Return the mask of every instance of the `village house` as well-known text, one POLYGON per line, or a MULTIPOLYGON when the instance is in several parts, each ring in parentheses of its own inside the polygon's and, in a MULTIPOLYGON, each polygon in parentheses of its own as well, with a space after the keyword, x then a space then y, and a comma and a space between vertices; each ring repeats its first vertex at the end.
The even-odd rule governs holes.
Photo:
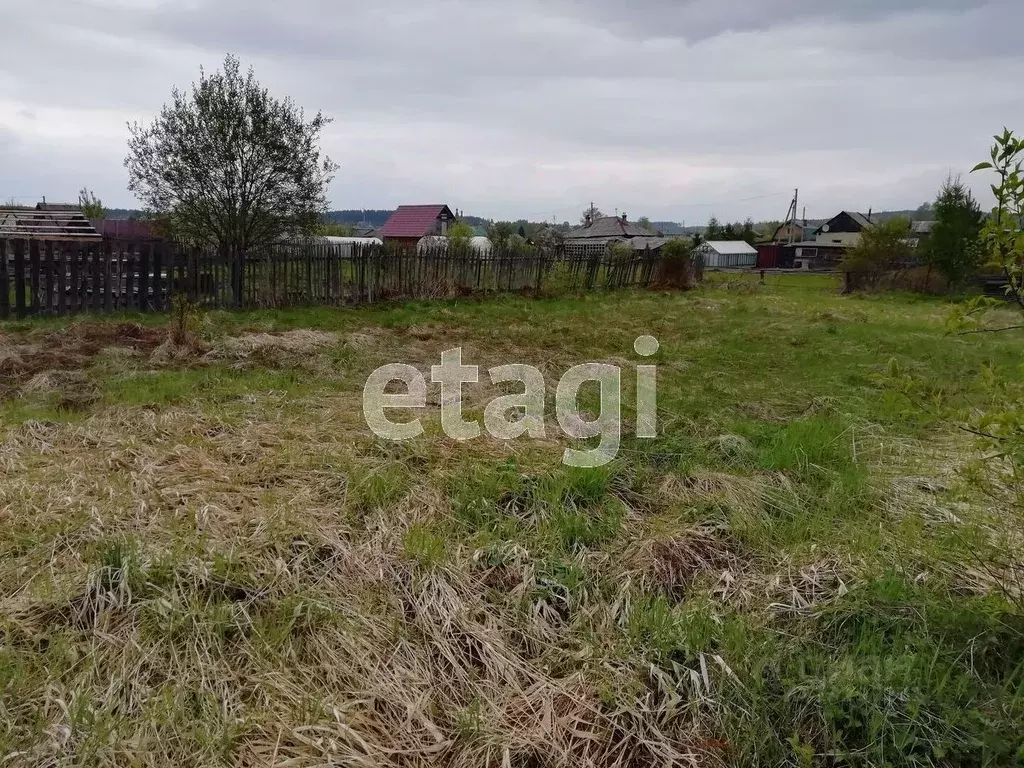
POLYGON ((783 224, 777 228, 771 237, 770 242, 774 244, 784 245, 796 242, 801 242, 806 239, 810 229, 805 223, 802 224, 794 221, 790 221, 783 224))
POLYGON ((872 228, 877 222, 872 222, 870 211, 866 216, 860 213, 843 211, 813 231, 813 240, 824 246, 840 245, 845 248, 852 248, 859 244, 861 235, 865 229, 872 228))
POLYGON ((423 237, 447 237, 448 229, 455 221, 456 217, 450 208, 442 203, 432 205, 400 205, 380 230, 378 236, 387 244, 393 244, 405 248, 415 248, 423 237))
POLYGON ((866 215, 855 212, 842 211, 813 231, 808 239, 790 244, 786 248, 792 252, 792 263, 795 269, 824 270, 837 268, 847 251, 857 246, 864 231, 875 226, 876 222, 872 221, 870 212, 866 215))
POLYGON ((661 237, 652 231, 628 221, 627 213, 620 216, 600 217, 592 220, 587 216, 583 226, 569 232, 564 238, 566 247, 578 249, 583 248, 606 247, 616 242, 627 243, 637 250, 647 250, 656 251, 660 249, 668 242, 667 238, 661 237))

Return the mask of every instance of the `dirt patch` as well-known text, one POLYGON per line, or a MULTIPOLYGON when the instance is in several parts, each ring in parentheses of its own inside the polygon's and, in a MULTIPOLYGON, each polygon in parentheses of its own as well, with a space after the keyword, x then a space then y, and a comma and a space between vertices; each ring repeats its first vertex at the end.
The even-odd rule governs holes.
POLYGON ((26 384, 41 374, 48 374, 27 391, 35 391, 54 381, 55 372, 82 371, 96 355, 109 353, 113 348, 131 350, 133 354, 146 354, 160 345, 167 335, 163 328, 152 328, 130 323, 75 323, 64 329, 33 332, 22 338, 0 335, 0 399, 17 395, 26 384))

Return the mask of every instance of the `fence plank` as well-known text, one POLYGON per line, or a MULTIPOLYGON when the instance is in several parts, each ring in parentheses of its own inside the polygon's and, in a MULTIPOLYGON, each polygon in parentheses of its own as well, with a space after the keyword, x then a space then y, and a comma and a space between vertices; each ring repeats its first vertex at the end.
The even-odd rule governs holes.
POLYGON ((0 239, 0 318, 5 318, 9 317, 10 311, 10 284, 8 272, 9 263, 8 250, 8 242, 4 239, 0 239))
POLYGON ((29 277, 31 293, 30 297, 30 311, 35 314, 39 309, 41 289, 40 280, 42 268, 41 264, 40 241, 32 239, 29 243, 29 277))
POLYGON ((89 306, 93 312, 99 312, 102 308, 102 244, 90 243, 88 247, 90 262, 90 286, 91 292, 89 306))
POLYGON ((81 247, 80 243, 70 243, 68 246, 68 253, 70 273, 70 288, 68 297, 69 307, 69 312, 73 313, 78 311, 81 305, 81 266, 80 262, 81 254, 81 247))
POLYGON ((150 295, 150 272, 151 254, 153 246, 149 243, 145 243, 140 246, 140 251, 138 275, 138 308, 142 311, 149 311, 151 308, 150 295))
POLYGON ((156 311, 162 311, 164 308, 164 298, 165 282, 163 273, 164 263, 164 246, 160 242, 154 245, 152 253, 152 276, 151 281, 152 291, 151 306, 156 311))
POLYGON ((55 264, 54 257, 55 243, 51 241, 44 242, 44 300, 42 306, 45 312, 53 314, 54 308, 55 294, 56 290, 55 285, 55 264))
POLYGON ((25 278, 25 240, 14 240, 14 264, 15 298, 16 314, 18 318, 23 318, 26 313, 25 278))
POLYGON ((138 249, 142 247, 129 244, 122 254, 122 267, 124 274, 123 298, 122 305, 127 309, 135 309, 139 308, 138 299, 136 292, 136 278, 138 267, 138 249))
POLYGON ((104 312, 109 312, 113 309, 112 296, 111 268, 112 254, 112 245, 108 240, 99 250, 101 261, 101 268, 100 275, 102 284, 101 289, 103 293, 102 302, 104 312))

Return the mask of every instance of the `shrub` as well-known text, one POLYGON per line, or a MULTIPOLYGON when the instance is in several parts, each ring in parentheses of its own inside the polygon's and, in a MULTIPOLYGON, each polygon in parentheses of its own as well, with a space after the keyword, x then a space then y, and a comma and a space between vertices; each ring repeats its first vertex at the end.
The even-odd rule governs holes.
POLYGON ((913 250, 909 242, 910 226, 908 219, 897 218, 867 229, 862 233, 860 243, 847 255, 842 264, 843 271, 856 276, 856 282, 859 287, 875 288, 884 276, 906 265, 913 257, 913 250))
POLYGON ((689 239, 681 238, 675 238, 666 243, 662 251, 662 258, 656 283, 663 287, 687 290, 693 287, 700 280, 701 275, 693 257, 693 251, 692 244, 689 239))

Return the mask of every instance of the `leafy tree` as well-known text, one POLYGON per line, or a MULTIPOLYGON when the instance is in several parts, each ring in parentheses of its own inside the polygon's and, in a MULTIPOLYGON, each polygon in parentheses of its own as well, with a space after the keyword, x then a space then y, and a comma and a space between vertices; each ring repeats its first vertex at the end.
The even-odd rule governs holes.
POLYGON ((79 193, 79 206, 86 218, 93 219, 104 219, 107 214, 101 200, 90 190, 84 186, 79 193))
POLYGON ((621 241, 614 241, 608 245, 609 253, 612 261, 616 261, 622 263, 632 260, 636 255, 635 249, 630 243, 621 241))
POLYGON ((713 214, 709 220, 704 234, 705 240, 718 240, 722 238, 724 231, 718 219, 713 214))
POLYGON ((939 270, 952 286, 962 285, 980 265, 982 258, 980 235, 983 224, 983 215, 970 190, 959 177, 950 176, 943 184, 932 210, 936 220, 930 238, 922 247, 925 261, 939 270))
POLYGON ((652 231, 655 229, 650 219, 646 216, 640 216, 636 221, 636 226, 652 231))
POLYGON ((227 55, 222 70, 209 75, 202 71, 188 93, 173 89, 172 99, 149 126, 131 123, 128 156, 124 162, 129 174, 129 188, 151 211, 168 217, 173 234, 189 241, 214 244, 236 256, 248 250, 271 244, 286 234, 314 234, 327 208, 326 187, 338 167, 319 152, 319 135, 330 121, 319 113, 310 121, 290 99, 278 100, 258 84, 251 69, 243 76, 237 57, 227 55))
POLYGON ((451 246, 454 251, 468 251, 472 237, 474 236, 474 231, 473 227, 463 220, 459 220, 450 225, 447 230, 447 237, 451 246))
POLYGON ((910 228, 910 220, 903 218, 895 218, 864 230, 857 246, 847 254, 842 265, 844 271, 858 274, 868 287, 874 287, 882 277, 898 268, 913 257, 913 252, 909 242, 910 228))
POLYGON ((500 250, 507 248, 509 246, 512 236, 515 232, 515 228, 513 224, 509 222, 495 222, 488 225, 487 235, 494 247, 500 250))
POLYGON ((581 225, 586 225, 589 216, 592 221, 605 216, 605 214, 596 207, 592 209, 588 207, 583 213, 581 217, 581 225))
POLYGON ((548 227, 537 231, 534 235, 534 243, 539 247, 543 249, 558 249, 564 242, 564 236, 562 232, 552 227, 548 227))
POLYGON ((991 186, 997 205, 983 230, 983 239, 986 253, 992 265, 998 267, 1007 279, 1007 293, 1019 306, 1024 307, 1024 169, 1024 138, 1018 137, 1006 128, 1002 134, 994 137, 995 142, 990 151, 991 161, 978 164, 972 172, 989 169, 993 170, 999 175, 999 183, 991 186))
POLYGON ((743 224, 739 234, 739 238, 751 245, 755 245, 758 239, 758 234, 755 230, 753 220, 748 217, 743 224))
POLYGON ((321 236, 346 237, 352 237, 355 233, 355 228, 347 224, 324 222, 317 227, 317 234, 321 236))

